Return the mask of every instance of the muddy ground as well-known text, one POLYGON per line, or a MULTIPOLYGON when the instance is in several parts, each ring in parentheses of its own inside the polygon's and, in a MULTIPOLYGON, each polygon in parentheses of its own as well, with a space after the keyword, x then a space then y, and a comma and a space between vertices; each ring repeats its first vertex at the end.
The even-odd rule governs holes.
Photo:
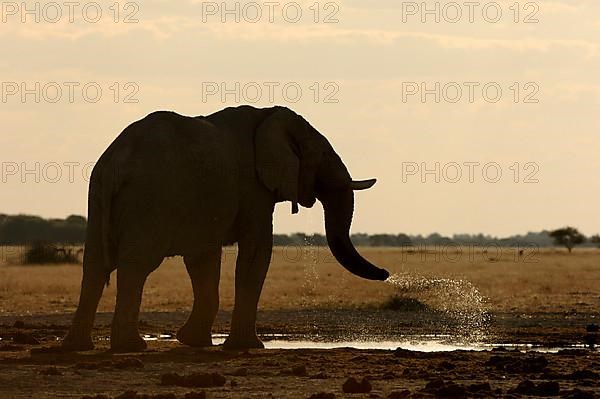
MULTIPOLYGON (((487 397, 549 396, 583 398, 600 397, 600 353, 584 348, 589 339, 586 326, 600 323, 600 251, 579 249, 570 254, 564 249, 546 249, 522 257, 516 248, 502 249, 502 253, 484 254, 481 249, 450 254, 434 249, 419 251, 385 248, 360 248, 363 255, 394 274, 388 283, 371 282, 354 277, 340 268, 325 248, 276 248, 261 299, 258 323, 259 334, 285 334, 290 339, 363 341, 402 340, 421 342, 435 336, 472 345, 487 345, 485 352, 463 350, 430 354, 399 350, 315 349, 277 349, 226 352, 218 347, 204 350, 189 348, 172 341, 149 341, 149 350, 139 354, 112 354, 107 351, 116 284, 107 287, 101 300, 94 334, 98 349, 86 353, 68 354, 47 353, 47 348, 57 347, 67 330, 78 300, 81 277, 81 265, 26 266, 7 258, 0 262, 0 398, 134 398, 133 390, 140 395, 160 395, 164 398, 297 398, 314 398, 487 397), (526 344, 545 348, 552 347, 555 353, 523 352, 526 344), (490 350, 502 344, 519 344, 518 349, 490 350)), ((185 321, 192 304, 191 284, 180 258, 170 258, 147 280, 139 331, 150 336, 174 334, 185 321)), ((220 292, 221 306, 213 332, 228 333, 234 294, 235 252, 223 257, 220 292)))
MULTIPOLYGON (((353 397, 376 398, 434 397, 544 397, 589 398, 600 397, 600 352, 571 345, 589 342, 585 327, 596 315, 590 314, 490 315, 479 341, 490 345, 514 343, 555 347, 555 353, 527 351, 522 349, 498 348, 482 351, 457 351, 429 353, 402 350, 312 349, 276 349, 227 352, 218 347, 204 349, 189 348, 172 341, 149 341, 149 349, 143 353, 113 354, 108 351, 109 313, 98 314, 96 331, 97 347, 94 351, 71 354, 54 354, 46 348, 54 348, 69 325, 70 314, 0 317, 0 398, 80 398, 84 397, 111 398, 139 398, 149 395, 155 398, 311 398, 353 397)), ((434 312, 366 310, 304 310, 295 311, 266 311, 260 313, 259 333, 284 333, 295 337, 319 335, 322 339, 398 339, 400 334, 454 334, 459 328, 457 319, 434 312)), ((174 333, 185 320, 186 314, 182 312, 143 313, 140 325, 141 332, 152 336, 174 333)), ((227 333, 230 312, 220 312, 214 331, 227 333)))

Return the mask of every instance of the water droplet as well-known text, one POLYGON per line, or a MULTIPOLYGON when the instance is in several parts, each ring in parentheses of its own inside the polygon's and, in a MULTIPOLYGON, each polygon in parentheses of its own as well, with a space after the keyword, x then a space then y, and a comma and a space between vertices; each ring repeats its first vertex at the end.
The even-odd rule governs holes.
POLYGON ((470 281, 447 278, 432 278, 404 272, 391 275, 386 282, 396 287, 397 295, 416 298, 445 314, 448 321, 447 326, 458 340, 473 341, 481 341, 487 334, 486 330, 489 323, 489 316, 485 299, 474 285, 470 281))

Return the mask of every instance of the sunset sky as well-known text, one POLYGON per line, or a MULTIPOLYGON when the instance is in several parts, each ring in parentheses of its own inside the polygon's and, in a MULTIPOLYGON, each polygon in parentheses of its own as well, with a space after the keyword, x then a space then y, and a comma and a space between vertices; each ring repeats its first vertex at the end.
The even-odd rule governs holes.
MULTIPOLYGON (((378 182, 371 190, 358 193, 353 232, 426 234, 483 233, 502 236, 572 225, 589 235, 600 232, 600 2, 593 0, 520 1, 481 2, 475 9, 438 2, 439 13, 426 14, 419 9, 421 2, 381 1, 280 1, 270 8, 263 2, 228 2, 231 12, 221 15, 220 2, 149 0, 119 3, 119 16, 110 8, 114 1, 98 1, 103 13, 95 23, 95 10, 76 7, 71 24, 66 7, 60 20, 52 23, 57 10, 39 9, 39 19, 3 4, 0 26, 0 163, 0 213, 24 213, 52 217, 87 213, 87 183, 83 172, 127 125, 153 111, 165 109, 188 115, 206 115, 225 107, 243 104, 259 106, 286 105, 301 114, 330 140, 356 179, 377 177, 378 182), (303 14, 295 23, 297 9, 303 14), (63 176, 56 178, 56 165, 63 176)), ((290 215, 290 203, 278 205, 275 217, 275 232, 323 231, 321 207, 290 215)), ((427 2, 432 11, 436 2, 427 2)))

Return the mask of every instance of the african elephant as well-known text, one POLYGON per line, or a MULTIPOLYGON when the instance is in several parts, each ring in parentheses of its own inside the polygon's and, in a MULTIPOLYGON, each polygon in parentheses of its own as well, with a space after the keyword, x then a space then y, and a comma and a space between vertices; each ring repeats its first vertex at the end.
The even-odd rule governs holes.
POLYGON ((350 241, 349 231, 353 213, 353 190, 370 188, 376 180, 352 181, 348 171, 327 140, 303 118, 285 107, 258 108, 241 106, 225 109, 205 117, 187 117, 171 112, 155 112, 127 127, 100 157, 91 174, 88 202, 88 221, 80 298, 71 328, 61 346, 66 350, 87 350, 93 348, 91 333, 99 300, 112 271, 117 270, 117 298, 111 333, 111 348, 115 351, 138 351, 147 347, 138 332, 138 318, 143 286, 148 275, 168 256, 182 255, 192 283, 195 301, 189 318, 176 335, 180 342, 193 346, 211 346, 211 330, 218 308, 218 291, 222 245, 238 243, 235 279, 235 300, 230 334, 225 343, 226 348, 262 348, 255 326, 258 301, 270 261, 272 248, 272 216, 276 202, 291 201, 293 214, 298 211, 298 204, 311 208, 318 198, 324 207, 327 240, 334 257, 353 274, 370 280, 387 280, 388 272, 373 265, 359 255, 350 241))

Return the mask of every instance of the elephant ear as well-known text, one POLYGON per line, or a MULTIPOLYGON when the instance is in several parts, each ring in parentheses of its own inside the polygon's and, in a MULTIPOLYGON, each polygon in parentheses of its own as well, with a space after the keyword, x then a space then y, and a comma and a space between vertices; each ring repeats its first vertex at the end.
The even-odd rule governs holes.
POLYGON ((277 202, 286 201, 292 201, 292 213, 298 213, 298 186, 300 171, 300 160, 294 149, 289 130, 290 126, 290 115, 285 110, 279 110, 266 119, 257 129, 255 137, 255 161, 258 178, 275 196, 277 202))

